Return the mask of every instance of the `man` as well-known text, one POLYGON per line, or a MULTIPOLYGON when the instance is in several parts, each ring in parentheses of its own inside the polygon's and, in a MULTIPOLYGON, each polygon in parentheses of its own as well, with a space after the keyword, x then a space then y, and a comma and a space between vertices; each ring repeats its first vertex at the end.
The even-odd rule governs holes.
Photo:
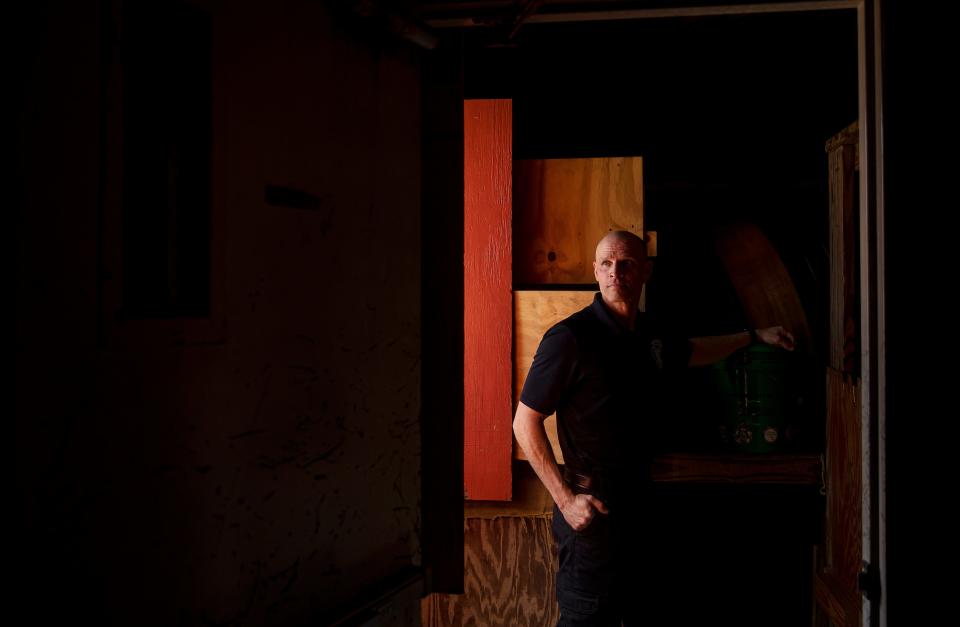
POLYGON ((779 326, 722 336, 687 339, 675 337, 657 328, 638 308, 641 291, 652 270, 644 240, 631 232, 615 231, 602 238, 595 249, 594 273, 600 290, 591 305, 553 326, 543 337, 525 383, 514 422, 514 432, 532 467, 554 500, 553 532, 560 560, 556 583, 561 614, 560 625, 610 625, 631 624, 631 610, 643 613, 636 596, 643 562, 635 552, 648 514, 641 507, 649 481, 648 458, 643 409, 658 392, 665 370, 712 363, 755 341, 794 350, 793 334, 779 326), (543 420, 556 410, 560 443, 565 462, 564 474, 559 468, 543 427, 543 420))

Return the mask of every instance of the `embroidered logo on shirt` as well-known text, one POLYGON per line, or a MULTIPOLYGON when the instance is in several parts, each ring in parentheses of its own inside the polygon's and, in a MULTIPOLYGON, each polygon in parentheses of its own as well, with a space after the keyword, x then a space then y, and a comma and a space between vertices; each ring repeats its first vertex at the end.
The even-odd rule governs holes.
POLYGON ((662 342, 658 339, 653 339, 650 344, 650 353, 658 369, 663 369, 662 352, 662 342))

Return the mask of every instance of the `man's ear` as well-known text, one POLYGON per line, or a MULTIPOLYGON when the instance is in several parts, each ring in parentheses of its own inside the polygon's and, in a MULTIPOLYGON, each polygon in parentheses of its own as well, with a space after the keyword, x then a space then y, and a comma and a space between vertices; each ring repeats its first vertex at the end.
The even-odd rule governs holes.
POLYGON ((651 259, 645 259, 643 266, 643 282, 647 281, 651 277, 653 269, 653 263, 651 259))

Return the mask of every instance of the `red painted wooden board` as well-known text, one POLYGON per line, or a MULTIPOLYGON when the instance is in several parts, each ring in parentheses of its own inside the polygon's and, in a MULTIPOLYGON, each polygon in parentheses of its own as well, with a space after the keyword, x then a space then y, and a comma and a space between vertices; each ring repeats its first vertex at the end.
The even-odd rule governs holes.
POLYGON ((512 197, 512 104, 510 100, 469 100, 464 102, 464 382, 464 469, 465 497, 474 500, 511 500, 512 419, 512 232, 511 227, 512 197))

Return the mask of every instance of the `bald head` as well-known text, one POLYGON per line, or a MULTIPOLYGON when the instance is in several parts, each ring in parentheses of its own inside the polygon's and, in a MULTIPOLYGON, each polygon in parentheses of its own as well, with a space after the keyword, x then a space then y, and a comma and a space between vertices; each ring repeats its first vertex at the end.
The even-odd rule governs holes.
POLYGON ((646 260, 646 243, 644 239, 629 231, 620 230, 608 232, 598 243, 595 252, 596 259, 599 259, 600 251, 608 248, 614 243, 618 243, 625 244, 630 251, 635 255, 638 260, 646 260))
POLYGON ((644 240, 635 234, 627 231, 613 231, 604 236, 597 245, 595 253, 594 270, 596 279, 604 301, 611 310, 622 318, 628 327, 632 326, 642 291, 643 285, 650 275, 652 266, 646 255, 646 246, 644 240))

